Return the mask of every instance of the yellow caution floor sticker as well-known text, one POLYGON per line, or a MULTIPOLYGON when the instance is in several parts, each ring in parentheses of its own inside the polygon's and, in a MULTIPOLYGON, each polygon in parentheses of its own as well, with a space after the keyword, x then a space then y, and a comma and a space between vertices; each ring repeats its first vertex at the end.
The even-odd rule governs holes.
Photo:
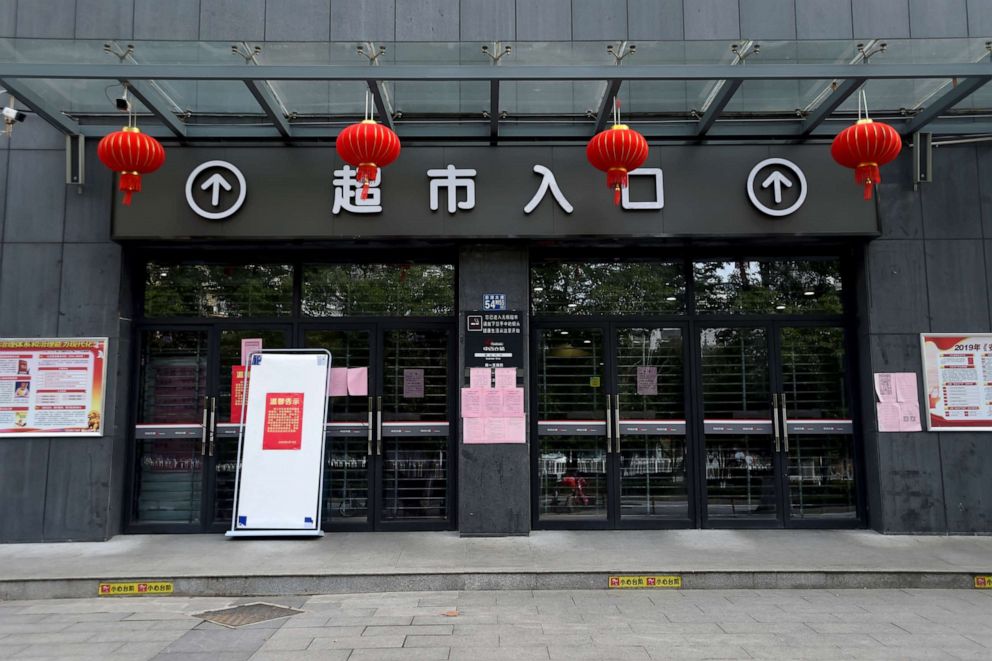
POLYGON ((618 589, 631 588, 682 588, 682 577, 674 575, 658 575, 654 576, 609 576, 609 587, 618 589))
POLYGON ((992 576, 974 576, 974 587, 977 589, 992 589, 992 576))
POLYGON ((136 595, 157 594, 171 594, 174 590, 174 586, 173 582, 158 581, 158 582, 147 581, 145 582, 115 582, 99 583, 98 596, 136 595))

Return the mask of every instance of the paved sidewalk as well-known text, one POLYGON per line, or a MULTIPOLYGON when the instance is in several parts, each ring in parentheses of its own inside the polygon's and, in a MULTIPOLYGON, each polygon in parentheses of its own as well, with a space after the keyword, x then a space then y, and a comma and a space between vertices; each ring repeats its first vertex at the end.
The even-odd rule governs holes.
POLYGON ((959 659, 992 659, 992 592, 975 590, 781 590, 641 591, 496 591, 358 594, 266 598, 270 602, 303 609, 303 614, 232 630, 191 617, 195 613, 257 599, 156 597, 0 602, 0 659, 103 659, 179 661, 351 660, 435 659, 480 661, 542 659, 959 659))

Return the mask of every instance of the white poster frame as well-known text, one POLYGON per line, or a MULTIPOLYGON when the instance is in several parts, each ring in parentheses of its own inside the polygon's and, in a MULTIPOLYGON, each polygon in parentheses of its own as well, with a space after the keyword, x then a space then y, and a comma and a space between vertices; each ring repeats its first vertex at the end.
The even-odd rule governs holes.
POLYGON ((240 424, 231 528, 224 534, 228 537, 323 537, 321 515, 321 495, 323 491, 324 469, 324 457, 326 441, 326 427, 329 392, 327 388, 332 359, 332 355, 327 349, 266 349, 249 354, 245 381, 244 400, 240 424), (241 502, 242 473, 246 426, 252 385, 251 374, 252 368, 255 363, 254 356, 271 354, 326 355, 325 373, 320 381, 324 388, 321 410, 319 468, 316 496, 315 521, 313 527, 259 528, 238 525, 239 509, 241 502))
POLYGON ((922 415, 926 420, 926 431, 931 432, 963 432, 992 431, 992 418, 988 418, 990 424, 971 426, 947 426, 933 425, 931 417, 930 394, 933 387, 940 388, 940 383, 932 383, 929 373, 940 368, 929 364, 926 349, 927 338, 937 337, 978 338, 992 346, 992 333, 984 332, 966 332, 946 333, 926 332, 920 334, 920 341, 921 361, 923 369, 924 399, 924 411, 922 415))

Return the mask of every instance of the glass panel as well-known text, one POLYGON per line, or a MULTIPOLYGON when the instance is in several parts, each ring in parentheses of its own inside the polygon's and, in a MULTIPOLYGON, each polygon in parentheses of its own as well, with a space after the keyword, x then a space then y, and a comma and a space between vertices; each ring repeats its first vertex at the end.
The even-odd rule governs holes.
POLYGON ((835 260, 763 260, 759 261, 703 261, 693 263, 694 285, 697 311, 731 313, 778 313, 782 314, 815 313, 841 314, 842 310, 842 285, 839 262, 835 260))
POLYGON ((734 423, 748 422, 771 425, 771 420, 767 334, 764 328, 708 328, 700 333, 702 390, 705 434, 705 468, 708 518, 755 518, 776 516, 777 508, 772 437, 770 433, 747 433, 734 428, 734 423), (725 425, 718 434, 713 426, 721 423, 725 425))
MULTIPOLYGON (((681 330, 676 328, 618 329, 617 340, 618 414, 620 421, 636 421, 646 423, 653 421, 685 422, 683 346, 681 330)), ((686 437, 649 432, 627 432, 621 426, 620 457, 620 497, 621 517, 658 517, 688 519, 688 496, 686 480, 686 437)))
POLYGON ((531 267, 531 280, 533 308, 535 314, 610 314, 623 315, 661 313, 683 313, 685 309, 685 281, 682 264, 659 262, 614 262, 606 263, 584 262, 550 262, 531 267))
POLYGON ((293 306, 293 267, 288 265, 186 264, 148 263, 146 269, 144 312, 146 317, 273 317, 291 315, 293 306))
MULTIPOLYGON (((846 366, 843 329, 831 327, 806 328, 783 328, 780 336, 784 391, 786 396, 787 416, 790 421, 827 422, 848 419, 849 405, 845 387, 846 366)), ((792 518, 853 518, 857 516, 852 434, 789 434, 788 473, 792 518)))
POLYGON ((360 315, 411 316, 449 316, 454 314, 454 266, 449 264, 342 264, 338 265, 305 265, 303 271, 303 315, 315 317, 331 317, 360 315))
MULTIPOLYGON (((538 374, 539 421, 606 421, 606 396, 604 358, 604 336, 601 329, 541 329, 539 341, 538 374)), ((567 428, 559 434, 549 435, 540 432, 539 424, 540 451, 539 468, 539 515, 542 520, 583 519, 605 519, 607 515, 607 485, 606 424, 602 425, 600 433, 588 435, 570 434, 567 428)))
POLYGON ((140 360, 140 370, 138 424, 183 424, 202 425, 203 400, 206 393, 208 347, 209 345, 207 331, 166 331, 154 330, 142 332, 142 352, 140 360))
MULTIPOLYGON (((322 515, 325 521, 333 519, 345 519, 356 522, 365 522, 368 518, 368 501, 369 479, 367 467, 368 455, 367 435, 355 436, 330 436, 326 445, 323 504, 324 510, 322 515)), ((332 368, 370 368, 370 332, 365 330, 336 331, 331 329, 305 332, 304 341, 306 347, 325 348, 332 353, 332 368)), ((333 396, 329 399, 328 422, 355 422, 368 423, 368 396, 333 396)))
MULTIPOLYGON (((220 332, 220 348, 216 420, 218 424, 231 423, 231 400, 232 368, 241 363, 241 340, 249 338, 262 338, 264 349, 277 349, 286 347, 286 336, 283 330, 275 330, 227 329, 220 332)), ((217 437, 215 443, 214 522, 230 523, 233 511, 234 486, 236 471, 238 437, 217 437)))
MULTIPOLYGON (((449 375, 448 371, 449 331, 440 329, 414 330, 397 329, 384 332, 382 416, 384 423, 424 421, 448 422, 449 375)), ((447 516, 448 435, 420 436, 414 428, 409 435, 397 436, 383 432, 383 518, 387 520, 444 520, 447 516)))
POLYGON ((164 523, 191 524, 200 522, 202 482, 202 463, 200 439, 146 439, 137 441, 136 500, 133 515, 134 523, 164 523))

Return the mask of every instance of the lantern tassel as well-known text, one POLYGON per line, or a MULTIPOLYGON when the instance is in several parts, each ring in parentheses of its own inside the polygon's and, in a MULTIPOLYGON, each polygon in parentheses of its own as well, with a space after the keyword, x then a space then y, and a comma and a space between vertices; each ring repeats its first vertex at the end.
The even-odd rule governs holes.
POLYGON ((864 200, 871 200, 874 185, 881 182, 881 178, 879 166, 875 163, 865 163, 857 166, 855 170, 855 182, 864 186, 864 200))
POLYGON ((133 192, 141 192, 141 175, 135 172, 122 172, 120 179, 119 190, 124 192, 122 203, 127 206, 130 206, 133 192))
POLYGON ((361 194, 361 199, 363 200, 367 199, 369 187, 371 182, 374 181, 377 175, 377 166, 373 163, 360 163, 356 172, 356 177, 357 181, 362 182, 363 186, 361 194))
POLYGON ((626 169, 620 168, 611 168, 607 173, 607 185, 614 190, 614 203, 617 207, 620 205, 622 189, 628 187, 628 174, 626 169))

